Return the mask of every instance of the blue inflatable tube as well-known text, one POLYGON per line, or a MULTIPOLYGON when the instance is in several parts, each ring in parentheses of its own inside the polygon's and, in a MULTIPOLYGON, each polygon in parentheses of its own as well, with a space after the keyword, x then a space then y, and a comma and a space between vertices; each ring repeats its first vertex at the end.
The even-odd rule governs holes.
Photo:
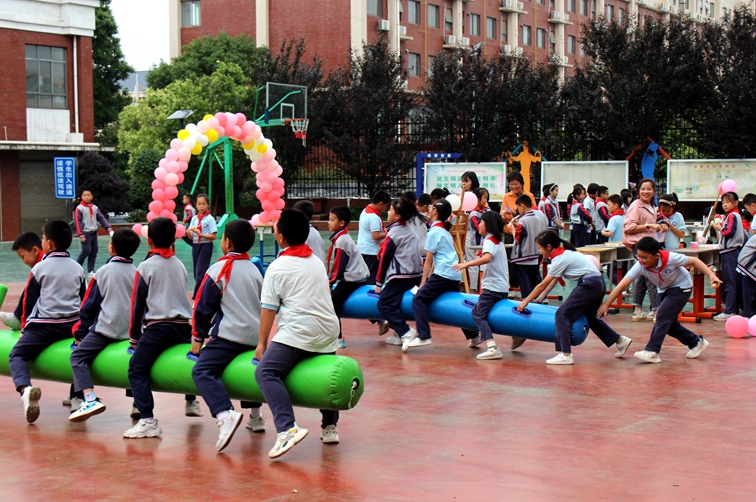
MULTIPOLYGON (((512 336, 553 343, 555 339, 555 318, 556 308, 538 304, 530 304, 522 314, 516 309, 518 302, 507 300, 501 300, 494 306, 489 315, 488 320, 493 332, 497 334, 512 336)), ((447 292, 434 301, 428 310, 429 320, 433 323, 467 329, 478 330, 472 318, 472 310, 479 296, 461 293, 447 292)), ((363 286, 354 292, 347 300, 342 308, 341 317, 359 319, 378 319, 382 317, 377 308, 378 297, 373 286, 363 286)), ((589 330, 586 316, 582 316, 572 325, 571 342, 573 346, 582 344, 585 340, 589 330)), ((404 294, 401 306, 402 313, 407 320, 415 320, 412 308, 413 294, 409 291, 404 294)))

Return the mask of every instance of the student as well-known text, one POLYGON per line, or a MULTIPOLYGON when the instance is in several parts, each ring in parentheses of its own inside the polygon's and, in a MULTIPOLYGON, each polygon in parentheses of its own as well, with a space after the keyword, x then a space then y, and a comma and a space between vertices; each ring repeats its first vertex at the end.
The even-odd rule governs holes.
POLYGON ((607 186, 599 186, 595 202, 595 206, 597 217, 595 220, 596 224, 595 233, 596 231, 596 240, 599 244, 607 242, 602 233, 609 221, 611 215, 608 207, 607 198, 609 195, 607 186))
POLYGON ((661 244, 655 238, 646 236, 637 242, 636 249, 638 262, 631 268, 627 275, 614 289, 599 310, 598 315, 604 317, 615 300, 634 280, 642 275, 654 282, 660 295, 660 301, 656 316, 656 323, 651 333, 651 337, 644 350, 635 353, 634 357, 648 363, 660 363, 659 353, 666 334, 670 335, 689 347, 686 357, 690 359, 697 358, 710 343, 701 336, 697 335, 686 328, 678 321, 678 316, 690 299, 693 283, 687 268, 692 266, 702 273, 708 276, 712 287, 717 288, 722 282, 701 260, 677 253, 661 250, 661 244))
POLYGON ((45 255, 42 261, 34 265, 29 276, 24 293, 20 319, 21 323, 22 335, 10 352, 8 364, 15 388, 21 394, 26 420, 31 424, 38 418, 40 411, 38 402, 41 396, 40 388, 32 386, 29 373, 28 362, 39 355, 43 350, 53 343, 71 337, 71 329, 79 319, 80 304, 86 288, 86 279, 82 267, 69 256, 68 250, 72 241, 72 233, 70 225, 66 222, 58 220, 46 222, 43 228, 41 245, 45 255))
POLYGON ((195 299, 198 290, 211 261, 214 247, 213 242, 217 237, 217 227, 215 219, 209 212, 209 197, 205 194, 199 194, 196 199, 196 204, 198 213, 191 219, 190 226, 185 233, 192 241, 193 275, 195 282, 192 299, 195 299))
POLYGON ((77 347, 71 354, 70 359, 73 372, 74 390, 83 394, 84 400, 77 409, 73 407, 68 421, 80 422, 105 411, 106 406, 96 398, 89 367, 94 360, 107 346, 116 341, 129 339, 128 333, 130 312, 122 307, 130 302, 132 289, 137 271, 132 262, 131 258, 140 245, 140 238, 132 229, 118 229, 113 235, 108 247, 110 258, 106 264, 99 269, 95 277, 90 281, 80 309, 80 319, 71 330, 77 347))
MULTIPOLYGON (((471 248, 474 246, 479 246, 484 236, 480 234, 479 226, 482 215, 488 211, 488 201, 489 193, 487 189, 483 188, 475 188, 472 192, 477 199, 477 206, 469 213, 465 247, 465 260, 470 261, 475 259, 477 255, 477 250, 471 248)), ((471 290, 478 290, 478 282, 480 269, 477 267, 471 267, 468 272, 468 282, 471 290)))
POLYGON ((538 297, 542 291, 562 278, 569 280, 576 281, 577 285, 556 311, 556 356, 545 362, 551 365, 574 365, 570 339, 573 323, 584 314, 587 318, 589 327, 608 348, 616 344, 617 350, 615 357, 622 358, 631 343, 630 338, 618 334, 601 319, 597 317, 597 313, 602 304, 606 286, 603 275, 586 256, 576 251, 574 247, 561 239, 553 232, 547 230, 540 233, 536 238, 536 242, 544 259, 551 259, 551 264, 547 277, 516 307, 521 313, 533 299, 538 297))
MULTIPOLYGON (((476 173, 472 171, 466 171, 461 177, 461 181, 462 187, 465 192, 471 192, 476 189, 480 187, 479 180, 476 173)), ((456 208, 452 208, 453 210, 456 208)))
POLYGON ((417 210, 412 199, 393 199, 389 215, 389 220, 396 218, 396 223, 389 231, 382 249, 378 274, 376 280, 376 293, 381 294, 376 307, 395 332, 385 340, 387 344, 396 345, 401 345, 405 336, 411 339, 416 333, 415 329, 410 328, 406 322, 400 310, 401 301, 405 292, 420 284, 423 273, 423 265, 420 247, 415 233, 406 223, 414 217, 417 210))
MULTIPOLYGON (((741 293, 743 301, 743 315, 749 319, 756 314, 756 235, 752 235, 743 247, 738 256, 737 272, 742 275, 740 282, 741 286, 741 293)), ((747 195, 744 200, 748 197, 747 195)))
POLYGON ((458 264, 451 267, 455 270, 463 270, 470 266, 480 266, 485 265, 485 272, 482 282, 482 289, 477 302, 472 312, 473 319, 480 333, 480 340, 487 343, 487 350, 476 357, 480 360, 501 359, 503 355, 493 339, 493 334, 487 319, 490 311, 497 302, 508 298, 509 284, 509 271, 506 250, 502 244, 503 222, 500 215, 493 212, 487 212, 482 216, 480 230, 485 235, 481 257, 471 262, 458 264))
MULTIPOLYGON (((183 217, 182 222, 185 228, 188 229, 193 218, 197 212, 193 205, 193 198, 191 194, 188 193, 183 195, 183 217)), ((192 239, 191 239, 185 235, 182 238, 187 244, 192 245, 192 239)))
POLYGON ((418 347, 431 344, 431 333, 427 311, 430 304, 444 292, 459 292, 461 273, 452 267, 460 262, 450 233, 451 223, 448 221, 452 212, 451 204, 445 200, 439 200, 431 206, 431 226, 425 244, 426 257, 420 286, 412 301, 412 308, 416 322, 416 330, 412 330, 411 335, 403 338, 402 351, 406 352, 409 348, 418 347))
MULTIPOLYGON (((302 212, 294 209, 282 210, 280 218, 274 230, 275 239, 283 249, 276 260, 268 267, 264 280, 261 300, 262 306, 260 318, 259 342, 254 356, 260 361, 255 372, 255 378, 272 413, 277 433, 276 443, 269 453, 269 458, 276 458, 285 453, 308 434, 308 430, 297 425, 288 392, 283 381, 293 367, 301 361, 319 354, 332 354, 336 352, 339 324, 328 291, 328 279, 319 270, 322 265, 305 243, 308 233, 308 220, 302 212), (278 312, 278 332, 269 344, 269 336, 278 312)), ((331 410, 320 410, 322 415, 321 436, 323 443, 339 443, 337 427, 340 412, 331 410)))
POLYGON ((559 185, 555 184, 546 184, 543 188, 543 198, 539 203, 539 210, 545 214, 548 221, 547 228, 556 231, 557 233, 564 228, 564 226, 560 206, 557 200, 559 192, 559 185))
POLYGON ((577 247, 582 247, 590 244, 591 231, 593 219, 588 209, 583 205, 583 201, 588 199, 585 188, 579 184, 575 184, 573 191, 567 198, 567 205, 570 210, 570 233, 571 231, 570 243, 577 247))
MULTIPOLYGON (((348 226, 351 220, 351 213, 348 207, 340 206, 330 210, 328 225, 329 231, 333 232, 330 238, 331 244, 329 248, 326 263, 333 306, 336 313, 339 317, 342 306, 353 292, 368 281, 370 273, 354 241, 348 231, 348 226)), ((341 322, 339 318, 339 331, 338 342, 341 349, 346 347, 345 339, 341 331, 341 322)))
POLYGON ((511 273, 520 288, 522 298, 528 297, 536 285, 541 282, 541 276, 539 268, 540 255, 535 239, 541 232, 547 229, 546 225, 536 214, 530 205, 530 198, 522 194, 517 201, 517 206, 520 216, 515 220, 509 223, 510 230, 515 236, 515 242, 509 262, 511 266, 511 273))
MULTIPOLYGON (((504 220, 506 232, 506 224, 510 222, 517 214, 517 200, 522 193, 531 197, 532 207, 537 207, 536 201, 530 192, 523 192, 524 182, 522 175, 518 172, 511 172, 507 177, 508 186, 510 191, 503 196, 500 214, 504 220)), ((510 244, 514 242, 514 236, 510 234, 505 234, 505 243, 510 244)))
MULTIPOLYGON (((26 232, 19 235, 14 241, 12 245, 12 251, 15 251, 24 264, 31 269, 38 263, 42 261, 44 254, 42 250, 42 240, 38 235, 32 232, 26 232)), ((17 307, 14 312, 0 312, 0 321, 4 323, 10 330, 21 331, 21 320, 26 289, 21 294, 17 307)), ((31 272, 29 276, 31 279, 31 272)))
POLYGON ((386 230, 383 223, 381 214, 388 209, 391 201, 390 197, 384 190, 379 190, 372 195, 371 202, 360 215, 359 222, 359 231, 358 235, 357 246, 370 272, 368 280, 368 284, 374 284, 378 269, 378 260, 377 256, 382 243, 386 236, 386 230))
POLYGON ((745 232, 742 225, 742 221, 738 205, 738 195, 734 192, 728 192, 721 196, 721 203, 726 215, 722 223, 714 223, 713 227, 720 233, 719 243, 721 247, 719 251, 721 273, 723 284, 722 296, 725 307, 723 312, 713 317, 714 321, 725 321, 738 313, 739 303, 739 278, 736 271, 738 260, 738 256, 745 242, 745 232))
POLYGON ((436 188, 432 190, 430 194, 431 198, 431 203, 435 203, 437 200, 444 199, 450 194, 449 190, 445 188, 436 188))
MULTIPOLYGON (((320 258, 325 264, 325 249, 324 242, 318 231, 317 231, 310 222, 309 233, 306 243, 312 250, 316 257, 320 258)), ((308 217, 308 221, 311 221, 314 213, 314 204, 309 200, 301 200, 294 204, 293 208, 301 210, 308 217)))
MULTIPOLYGON (((407 223, 415 232, 418 238, 418 244, 421 250, 424 246, 428 231, 428 219, 418 210, 413 218, 408 221, 407 223)), ((401 197, 408 200, 414 200, 415 193, 411 191, 407 191, 402 194, 401 197)))
MULTIPOLYGON (((753 220, 753 217, 756 212, 756 194, 749 193, 744 196, 742 202, 743 206, 747 213, 751 216, 751 220, 753 220)), ((756 233, 756 231, 752 222, 750 229, 747 234, 748 238, 756 233)))
MULTIPOLYGON (((149 380, 153 364, 163 351, 175 345, 191 342, 191 305, 187 297, 187 273, 184 266, 171 249, 175 241, 175 225, 171 219, 160 217, 152 220, 148 227, 148 244, 151 250, 147 257, 138 267, 131 295, 131 309, 129 331, 130 346, 133 351, 128 370, 128 376, 136 407, 141 417, 137 424, 123 433, 125 438, 138 438, 157 437, 163 432, 153 414, 154 402, 149 380)), ((186 395, 185 416, 202 416, 198 402, 194 395, 186 395)))
POLYGON ((430 206, 434 201, 430 195, 426 193, 422 193, 419 197, 416 202, 417 207, 419 212, 429 221, 430 217, 430 206))
POLYGON ((94 196, 90 190, 83 190, 81 196, 81 201, 75 210, 75 220, 77 235, 82 244, 82 249, 76 261, 83 266, 86 259, 87 261, 87 271, 90 276, 94 273, 95 264, 98 251, 98 243, 97 238, 98 224, 106 228, 112 236, 113 230, 96 205, 92 204, 94 196))
POLYGON ((672 251, 680 248, 680 242, 685 236, 685 230, 686 226, 683 216, 675 210, 679 199, 675 193, 662 195, 659 199, 659 212, 665 218, 662 222, 662 231, 666 226, 666 231, 664 241, 665 250, 672 251))
MULTIPOLYGON (((192 319, 192 341, 191 352, 199 357, 192 370, 192 377, 197 388, 217 422, 219 433, 215 451, 220 452, 227 446, 241 422, 243 414, 234 410, 226 389, 220 378, 226 368, 238 355, 251 350, 258 345, 258 330, 260 322, 261 306, 260 300, 263 278, 256 265, 251 262, 248 253, 254 243, 254 230, 248 221, 240 219, 228 223, 221 239, 221 250, 224 254, 217 263, 209 268, 202 281, 194 307, 192 319)), ((261 403, 241 402, 241 408, 252 410, 246 427, 254 432, 265 432, 265 420, 260 411, 261 403)))
POLYGON ((606 238, 606 242, 622 242, 622 229, 624 221, 624 212, 622 209, 622 200, 620 196, 615 193, 607 198, 607 205, 610 216, 605 229, 601 231, 601 235, 606 238))
POLYGON ((628 189, 624 189, 620 191, 620 196, 622 200, 622 209, 626 214, 634 199, 633 192, 628 189))
POLYGON ((587 197, 582 202, 582 204, 591 217, 592 223, 591 227, 589 231, 590 237, 588 244, 597 244, 597 238, 596 229, 600 224, 598 214, 596 208, 596 198, 599 185, 595 183, 591 183, 586 187, 587 197))

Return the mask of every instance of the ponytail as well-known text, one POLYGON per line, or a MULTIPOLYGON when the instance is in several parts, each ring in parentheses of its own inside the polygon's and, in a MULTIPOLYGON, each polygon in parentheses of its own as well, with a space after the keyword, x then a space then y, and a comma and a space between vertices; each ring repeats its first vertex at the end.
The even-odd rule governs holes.
POLYGON ((444 224, 444 228, 448 231, 450 230, 452 225, 449 220, 452 213, 452 209, 450 203, 444 199, 440 199, 433 203, 431 207, 435 208, 438 214, 439 220, 437 221, 442 221, 444 224))
POLYGON ((561 246, 570 251, 574 251, 577 249, 570 243, 560 238, 558 234, 552 230, 544 230, 536 236, 535 240, 538 245, 544 248, 550 246, 555 249, 561 246))
POLYGON ((573 188, 573 191, 568 195, 567 199, 567 203, 568 207, 573 203, 573 201, 577 199, 584 190, 585 192, 585 187, 581 184, 575 184, 573 188))
POLYGON ((410 221, 419 215, 415 202, 413 192, 406 192, 402 194, 400 199, 396 199, 391 203, 397 215, 406 223, 410 221))

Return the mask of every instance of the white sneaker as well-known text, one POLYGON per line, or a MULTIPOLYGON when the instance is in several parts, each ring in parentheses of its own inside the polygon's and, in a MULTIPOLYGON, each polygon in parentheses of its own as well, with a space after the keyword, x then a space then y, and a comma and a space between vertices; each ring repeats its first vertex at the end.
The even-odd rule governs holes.
POLYGON ((0 321, 8 327, 9 329, 17 331, 21 330, 20 320, 15 317, 14 313, 6 312, 0 312, 0 321))
POLYGON ((617 350, 614 357, 617 358, 622 358, 626 352, 632 341, 631 339, 625 336, 620 336, 620 338, 616 344, 617 350))
POLYGON ((572 355, 568 354, 560 353, 552 358, 547 360, 545 364, 554 365, 574 365, 574 359, 572 355))
POLYGON ((296 444, 306 437, 309 431, 306 429, 301 428, 295 424, 294 427, 277 435, 276 443, 269 453, 269 458, 276 458, 284 454, 296 444))
POLYGON ((644 362, 651 363, 660 363, 661 361, 658 353, 646 350, 644 350, 635 352, 634 357, 644 362))
POLYGON ((72 412, 79 409, 84 402, 85 401, 81 399, 76 397, 70 397, 69 400, 72 412))
POLYGON ((385 343, 391 345, 396 345, 401 346, 402 344, 402 339, 399 335, 394 332, 393 334, 385 339, 385 343))
POLYGON ((406 352, 410 348, 418 347, 422 346, 431 345, 432 342, 430 338, 428 339, 421 339, 416 337, 404 344, 401 351, 406 352))
POLYGON ((37 387, 27 386, 22 393, 21 397, 24 407, 25 417, 28 423, 32 423, 36 421, 40 414, 40 410, 38 401, 41 397, 41 389, 37 387))
POLYGON ((381 336, 385 334, 389 331, 390 327, 388 321, 383 321, 378 323, 378 335, 381 336))
POLYGON ((335 444, 339 443, 339 437, 337 429, 335 425, 330 425, 323 429, 322 429, 320 437, 324 444, 335 444))
POLYGON ((62 399, 62 405, 65 406, 71 406, 71 398, 69 397, 62 399))
POLYGON ((731 314, 721 313, 711 318, 715 321, 726 321, 734 315, 735 314, 731 314))
POLYGON ((698 344, 687 352, 686 357, 689 359, 694 359, 698 357, 704 349, 705 350, 709 345, 709 342, 702 337, 700 337, 698 344))
POLYGON ((650 312, 646 312, 640 311, 642 312, 634 313, 632 318, 632 322, 655 322, 655 316, 650 312))
POLYGON ((479 360, 487 360, 502 359, 503 355, 499 348, 495 346, 489 346, 485 352, 478 354, 476 358, 479 360))
POLYGON ((72 422, 81 422, 85 421, 92 416, 102 413, 106 410, 106 406, 102 402, 95 400, 96 401, 83 402, 80 407, 71 413, 68 419, 72 422))
POLYGON ((471 348, 474 348, 479 346, 482 342, 480 335, 479 333, 475 338, 469 340, 469 344, 467 345, 471 348))
POLYGON ((186 401, 185 408, 185 416, 190 417, 202 417, 203 415, 201 411, 200 404, 197 400, 192 401, 186 401))
POLYGON ((409 328, 411 329, 401 337, 402 343, 402 350, 403 352, 407 350, 407 346, 412 340, 416 338, 417 334, 417 330, 413 328, 409 328))
POLYGON ((137 407, 133 404, 132 405, 132 409, 130 413, 130 418, 139 420, 138 419, 141 417, 141 414, 137 407))
POLYGON ((144 419, 140 419, 135 425, 123 433, 123 437, 133 439, 159 437, 162 433, 162 429, 159 427, 157 419, 150 423, 146 422, 144 419))
POLYGON ((233 410, 229 410, 229 414, 225 419, 216 421, 219 429, 219 435, 216 444, 216 451, 221 452, 229 443, 240 424, 243 417, 242 413, 233 410))
POLYGON ((94 272, 89 272, 87 275, 87 280, 90 281, 94 279, 95 277, 95 272, 93 271, 94 272))
POLYGON ((265 432, 265 426, 266 422, 263 414, 258 417, 252 417, 251 414, 245 426, 245 427, 255 433, 265 432))

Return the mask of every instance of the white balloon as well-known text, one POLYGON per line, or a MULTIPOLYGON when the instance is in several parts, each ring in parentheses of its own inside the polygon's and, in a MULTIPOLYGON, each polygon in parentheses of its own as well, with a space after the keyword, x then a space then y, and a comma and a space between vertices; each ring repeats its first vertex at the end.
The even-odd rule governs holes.
POLYGON ((449 202, 451 206, 453 211, 456 211, 460 209, 461 203, 461 199, 459 195, 455 194, 450 194, 445 198, 447 202, 449 202))
POLYGON ((209 141, 208 137, 202 134, 200 134, 197 141, 199 142, 202 147, 204 147, 208 145, 209 141))
POLYGON ((185 147, 190 150, 192 150, 196 145, 196 141, 192 137, 188 137, 183 140, 184 147, 185 147))
POLYGON ((265 143, 266 138, 262 135, 256 139, 255 140, 255 144, 257 145, 261 145, 264 143, 265 143))
POLYGON ((273 147, 272 140, 268 139, 265 139, 264 142, 264 144, 266 144, 269 150, 270 149, 273 147))
POLYGON ((263 154, 259 153, 256 149, 254 151, 253 149, 249 155, 250 159, 255 162, 259 162, 261 159, 263 154))
POLYGON ((209 129, 209 125, 206 121, 202 120, 197 125, 197 130, 202 133, 206 133, 209 129))
POLYGON ((193 133, 197 131, 197 125, 190 123, 184 128, 191 133, 193 133))

